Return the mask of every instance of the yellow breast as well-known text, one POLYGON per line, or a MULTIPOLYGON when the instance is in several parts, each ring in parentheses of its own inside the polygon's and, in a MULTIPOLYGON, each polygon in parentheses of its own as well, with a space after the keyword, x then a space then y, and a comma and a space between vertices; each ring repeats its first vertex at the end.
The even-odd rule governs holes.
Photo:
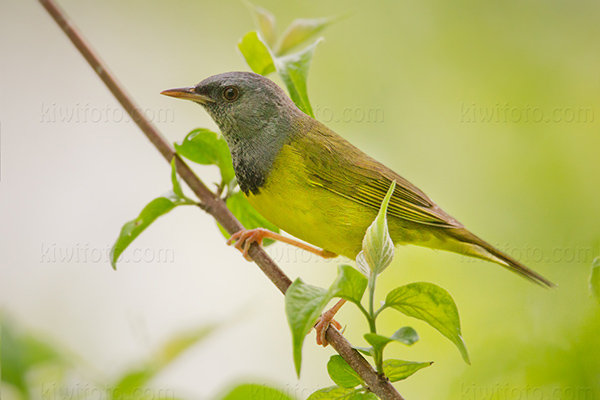
POLYGON ((360 250, 365 230, 375 217, 376 212, 325 189, 310 179, 305 169, 302 157, 289 145, 285 145, 276 160, 265 184, 258 195, 250 194, 246 197, 251 205, 268 220, 291 235, 323 249, 354 259, 360 250))

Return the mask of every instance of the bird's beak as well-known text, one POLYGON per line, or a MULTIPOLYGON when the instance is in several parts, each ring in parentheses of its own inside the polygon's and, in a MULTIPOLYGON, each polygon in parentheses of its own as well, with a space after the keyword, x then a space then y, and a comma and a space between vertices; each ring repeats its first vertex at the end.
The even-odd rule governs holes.
POLYGON ((164 95, 181 99, 190 100, 202 104, 213 103, 214 101, 209 97, 205 95, 200 94, 195 91, 195 87, 191 86, 193 87, 188 87, 171 89, 162 91, 161 94, 164 95))

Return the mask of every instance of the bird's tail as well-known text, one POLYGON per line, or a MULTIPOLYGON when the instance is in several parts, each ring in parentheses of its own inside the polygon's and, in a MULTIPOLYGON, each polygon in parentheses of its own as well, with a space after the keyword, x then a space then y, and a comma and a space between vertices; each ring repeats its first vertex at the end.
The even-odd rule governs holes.
POLYGON ((479 258, 497 263, 531 281, 543 287, 555 287, 555 284, 536 272, 527 267, 512 257, 502 252, 491 245, 465 229, 459 229, 448 233, 463 244, 462 252, 469 256, 479 258))

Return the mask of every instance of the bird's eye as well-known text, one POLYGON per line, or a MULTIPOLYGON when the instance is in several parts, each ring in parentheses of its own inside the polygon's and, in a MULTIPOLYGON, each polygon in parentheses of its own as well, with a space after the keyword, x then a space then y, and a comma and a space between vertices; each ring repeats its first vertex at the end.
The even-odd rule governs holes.
POLYGON ((230 87, 226 87, 223 91, 223 96, 226 100, 231 102, 232 101, 236 100, 239 96, 239 91, 236 87, 232 86, 228 86, 230 87))

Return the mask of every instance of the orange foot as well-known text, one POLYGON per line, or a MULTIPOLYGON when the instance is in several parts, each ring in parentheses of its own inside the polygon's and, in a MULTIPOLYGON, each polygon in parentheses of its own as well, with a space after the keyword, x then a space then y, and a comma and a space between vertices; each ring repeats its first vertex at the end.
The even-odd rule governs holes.
POLYGON ((260 228, 255 228, 257 229, 239 231, 232 235, 227 242, 228 246, 235 242, 234 247, 242 252, 243 257, 248 261, 252 261, 252 259, 248 253, 250 247, 253 243, 257 243, 261 246, 264 238, 269 237, 272 232, 266 229, 260 228))
POLYGON ((342 330, 342 325, 333 318, 347 300, 342 299, 335 304, 332 308, 321 315, 317 321, 314 327, 316 331, 316 340, 317 344, 325 347, 328 345, 328 341, 326 339, 326 332, 330 325, 332 325, 339 330, 342 330))
POLYGON ((229 246, 235 242, 235 247, 242 252, 243 255, 246 260, 253 261, 248 254, 248 251, 252 243, 257 243, 261 246, 263 240, 267 238, 283 242, 297 247, 315 254, 324 258, 333 258, 338 256, 336 254, 326 250, 322 250, 309 245, 292 238, 289 238, 266 229, 260 228, 255 228, 255 229, 239 231, 232 235, 230 239, 226 242, 229 246))
POLYGON ((338 329, 338 330, 342 330, 342 325, 337 321, 333 319, 333 316, 327 318, 324 313, 317 321, 316 325, 313 327, 316 331, 316 339, 317 345, 322 345, 323 347, 327 347, 329 343, 326 339, 326 332, 330 325, 332 325, 338 329))

